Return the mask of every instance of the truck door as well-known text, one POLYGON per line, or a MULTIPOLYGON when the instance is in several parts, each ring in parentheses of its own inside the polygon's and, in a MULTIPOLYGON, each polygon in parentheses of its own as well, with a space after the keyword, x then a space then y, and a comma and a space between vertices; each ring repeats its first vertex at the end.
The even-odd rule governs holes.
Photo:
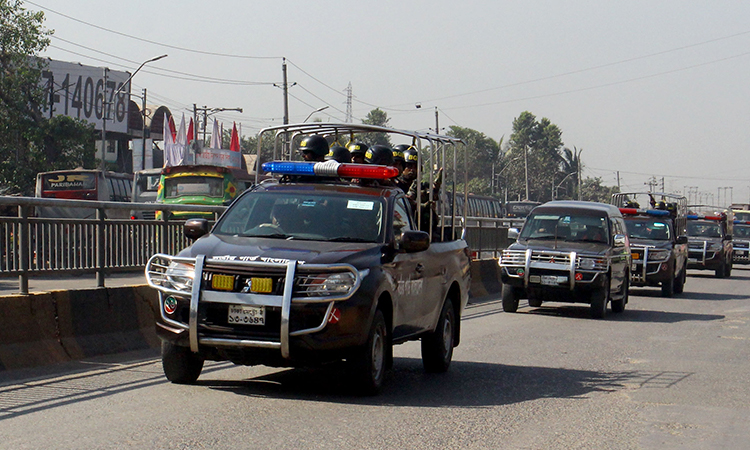
MULTIPOLYGON (((395 255, 392 263, 385 265, 383 269, 389 271, 394 281, 395 287, 393 302, 394 315, 393 320, 393 334, 394 338, 411 335, 419 332, 420 304, 424 292, 425 275, 425 252, 407 253, 399 251, 395 255)), ((394 203, 392 222, 394 241, 397 248, 402 232, 415 229, 404 197, 399 197, 394 203)))

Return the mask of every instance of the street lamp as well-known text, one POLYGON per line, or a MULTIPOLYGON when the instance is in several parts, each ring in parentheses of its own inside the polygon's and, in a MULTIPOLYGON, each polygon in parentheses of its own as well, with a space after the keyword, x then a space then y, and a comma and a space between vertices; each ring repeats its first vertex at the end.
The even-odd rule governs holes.
POLYGON ((314 114, 318 112, 320 112, 330 107, 327 105, 319 108, 318 108, 310 113, 303 121, 303 123, 307 122, 308 119, 314 114))
POLYGON ((570 173, 569 173, 563 178, 559 184, 557 184, 553 190, 552 195, 552 200, 555 200, 560 186, 563 184, 566 179, 572 175, 576 174, 578 172, 572 172, 570 173))
MULTIPOLYGON (((102 99, 102 133, 101 137, 102 139, 102 158, 100 166, 101 170, 104 170, 105 166, 106 142, 106 124, 108 109, 108 102, 106 102, 107 94, 107 74, 108 70, 106 67, 104 75, 105 76, 103 96, 102 99)), ((141 69, 145 64, 162 59, 169 55, 165 54, 160 56, 144 61, 117 90, 113 93, 112 98, 116 97, 129 83, 132 79, 141 69)))

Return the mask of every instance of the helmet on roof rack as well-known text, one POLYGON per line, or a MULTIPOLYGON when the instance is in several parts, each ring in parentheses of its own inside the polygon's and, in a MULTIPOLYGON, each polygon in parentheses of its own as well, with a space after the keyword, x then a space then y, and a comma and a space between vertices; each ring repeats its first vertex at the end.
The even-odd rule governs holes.
POLYGON ((315 160, 322 161, 324 157, 328 154, 329 150, 328 142, 323 136, 315 135, 311 135, 302 139, 299 145, 298 150, 301 154, 310 153, 313 155, 315 160))
POLYGON ((334 160, 340 163, 351 163, 351 153, 346 148, 339 146, 335 146, 330 149, 329 153, 325 157, 326 160, 334 160))

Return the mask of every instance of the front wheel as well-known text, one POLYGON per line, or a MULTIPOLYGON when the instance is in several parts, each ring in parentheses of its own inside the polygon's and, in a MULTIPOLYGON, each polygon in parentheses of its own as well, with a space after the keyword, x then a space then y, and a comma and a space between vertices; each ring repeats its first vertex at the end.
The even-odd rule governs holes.
POLYGON ((381 389, 387 367, 387 351, 389 343, 387 327, 383 314, 381 310, 377 310, 370 329, 367 342, 364 348, 360 349, 350 360, 351 366, 358 390, 364 395, 376 395, 381 389))
POLYGON ((681 270, 680 274, 675 282, 674 292, 677 294, 682 294, 684 291, 684 285, 686 281, 686 276, 687 276, 685 267, 683 267, 682 272, 681 270))
POLYGON ((204 359, 192 352, 189 348, 175 345, 169 342, 162 341, 162 365, 166 377, 170 382, 180 384, 190 384, 196 381, 200 375, 204 364, 204 359))
POLYGON ((671 277, 667 280, 662 282, 661 289, 662 297, 673 297, 675 293, 675 280, 676 278, 674 272, 673 272, 671 277))
POLYGON ((454 344, 454 336, 456 328, 456 318, 452 303, 450 299, 446 299, 435 331, 428 334, 421 339, 421 349, 423 364, 425 371, 431 373, 439 373, 446 372, 450 365, 452 359, 454 344))
POLYGON ((591 299, 590 309, 591 317, 595 319, 601 319, 605 317, 607 309, 607 305, 609 298, 609 293, 610 285, 609 278, 605 276, 605 279, 602 287, 591 293, 591 299))
POLYGON ((629 290, 629 274, 626 274, 626 278, 622 285, 621 294, 621 298, 618 300, 611 300, 611 308, 614 313, 621 313, 625 310, 625 306, 628 302, 629 290))
POLYGON ((515 313, 518 308, 520 295, 517 289, 510 285, 503 284, 501 292, 502 303, 503 311, 508 312, 515 313))
POLYGON ((727 264, 723 263, 719 267, 715 269, 715 277, 718 278, 725 278, 726 276, 726 265, 727 264))

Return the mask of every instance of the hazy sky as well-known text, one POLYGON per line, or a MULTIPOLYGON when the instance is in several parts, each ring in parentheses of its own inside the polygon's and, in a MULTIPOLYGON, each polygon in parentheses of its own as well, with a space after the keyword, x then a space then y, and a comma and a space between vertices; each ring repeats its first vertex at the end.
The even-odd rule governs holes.
POLYGON ((78 0, 26 0, 28 9, 45 11, 47 28, 56 30, 46 57, 133 72, 142 61, 166 53, 170 56, 143 68, 133 80, 133 94, 147 87, 150 104, 165 104, 178 116, 192 112, 192 105, 244 109, 243 114, 229 112, 218 115, 221 120, 242 122, 243 134, 253 134, 263 127, 283 123, 282 90, 274 86, 282 81, 282 57, 287 58, 288 68, 290 122, 300 122, 318 107, 330 106, 314 116, 326 121, 345 121, 347 84, 352 83, 354 121, 358 122, 377 106, 386 111, 394 128, 426 130, 435 126, 434 107, 438 107, 440 128, 456 125, 476 129, 497 140, 510 135, 514 118, 526 110, 561 127, 565 147, 583 149, 584 175, 601 177, 606 185, 616 185, 618 170, 622 190, 643 190, 651 177, 664 178, 667 191, 681 191, 694 185, 714 202, 750 201, 749 107, 750 43, 750 2, 677 0, 581 1, 386 1, 261 1, 213 0, 98 2, 78 0))

